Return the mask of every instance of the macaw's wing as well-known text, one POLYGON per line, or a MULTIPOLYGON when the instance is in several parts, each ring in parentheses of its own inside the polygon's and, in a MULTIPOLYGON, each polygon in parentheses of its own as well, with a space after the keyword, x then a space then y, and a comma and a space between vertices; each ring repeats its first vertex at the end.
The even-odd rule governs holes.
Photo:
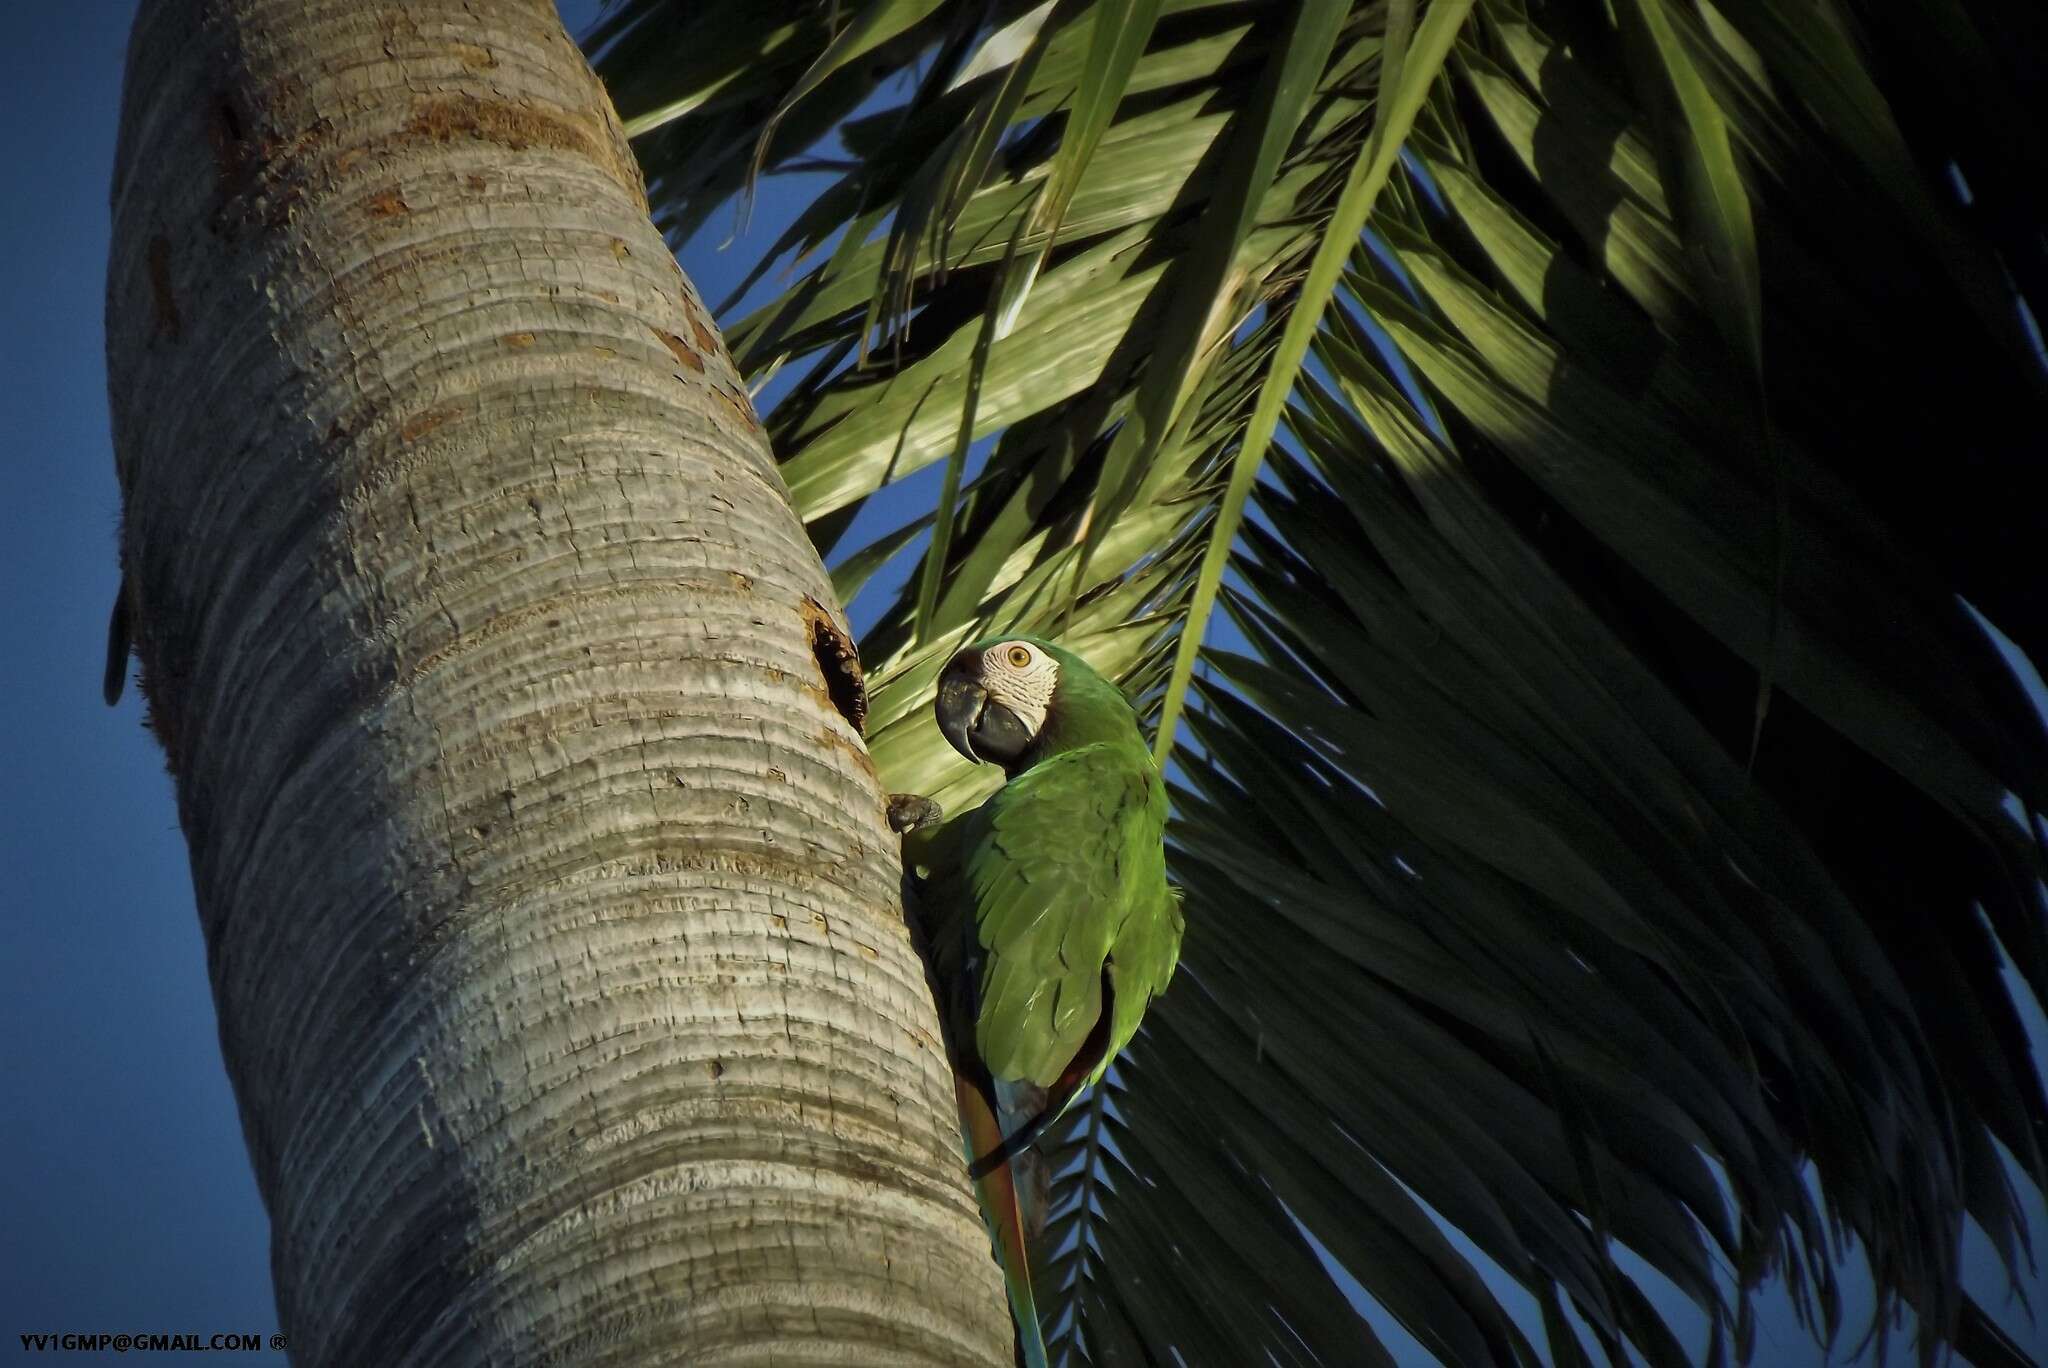
MULTIPOLYGON (((975 1033, 978 1050, 991 1075, 1067 1092, 1100 1073, 1101 1066, 1127 1041, 1146 1002, 1164 983, 1150 981, 1162 966, 1156 948, 1136 955, 1137 980, 1112 960, 1127 944, 1134 952, 1157 943, 1167 900, 1162 851, 1167 798, 1157 771, 1142 748, 1102 743, 1053 756, 1011 780, 972 815, 975 824, 963 845, 961 874, 973 907, 981 959, 975 1033), (1113 984, 1118 1007, 1101 1031, 1106 984, 1113 984), (1093 1049, 1084 1077, 1073 1078, 1070 1068, 1087 1046, 1093 1049)), ((1170 975, 1178 936, 1162 967, 1170 975)))
POLYGON ((1157 895, 1124 921, 1102 978, 1107 1007, 1057 1081, 1039 1091, 1040 1105, 993 1148, 984 1149, 970 1161, 970 1176, 978 1177, 1025 1154, 1047 1127, 1059 1118, 1081 1090, 1098 1079, 1135 1034, 1149 1002, 1164 989, 1176 966, 1184 925, 1179 892, 1165 886, 1162 878, 1157 895))
POLYGON ((1175 971, 1184 930, 1180 891, 1165 884, 1162 855, 1159 878, 1142 889, 1144 900, 1140 913, 1127 918, 1111 952, 1111 977, 1114 987, 1114 1010, 1108 1053, 1111 1059, 1131 1040, 1151 999, 1163 991, 1175 971))

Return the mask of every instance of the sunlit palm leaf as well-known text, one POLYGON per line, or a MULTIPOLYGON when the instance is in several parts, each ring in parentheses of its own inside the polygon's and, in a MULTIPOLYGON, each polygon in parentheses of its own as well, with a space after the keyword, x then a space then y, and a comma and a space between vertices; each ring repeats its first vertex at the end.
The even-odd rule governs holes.
POLYGON ((1478 0, 1468 20, 1424 3, 1455 36, 1440 81, 1415 81, 1403 151, 1323 315, 1257 496, 1237 452, 1298 299, 1308 267, 1377 128, 1392 4, 1309 7, 1207 0, 934 6, 923 0, 772 0, 740 9, 627 0, 596 35, 666 226, 687 234, 743 189, 758 145, 770 175, 836 132, 851 161, 761 260, 808 262, 785 290, 725 330, 745 371, 800 376, 768 419, 793 494, 849 594, 901 557, 924 558, 866 635, 872 752, 889 785, 968 806, 994 781, 950 752, 928 722, 931 683, 951 649, 986 629, 1058 632, 1156 709, 1211 536, 1236 552, 1209 569, 1241 646, 1208 651, 1177 772, 1174 866, 1189 895, 1185 972, 1110 1081, 1045 1139, 1053 1202, 1040 1300, 1054 1353, 1084 1362, 1383 1362, 1346 1277, 1448 1364, 1576 1362, 1626 1346, 1660 1366, 1686 1356, 1612 1242, 1631 1249, 1710 1319, 1713 1356, 1749 1351, 1748 1293, 1775 1274, 1835 1333, 1837 1225, 1868 1250, 1879 1293, 1919 1312, 1924 1356, 1946 1337, 1986 1364, 2019 1360, 1958 1284, 1958 1229, 1973 1219, 2011 1265, 2024 1256, 2010 1172, 2041 1182, 2048 1104, 1999 965, 2048 990, 2037 813, 2048 803, 2048 737, 1972 611, 2045 659, 2043 372, 2013 293, 2048 304, 2048 152, 2020 94, 2048 75, 2048 22, 2021 0, 1939 0, 1887 8, 1833 0, 1626 0, 1633 47, 1602 7, 1478 0), (874 492, 944 460, 941 506, 858 547, 836 546, 874 492), (1541 1330, 1516 1325, 1490 1277, 1532 1293, 1541 1330), (1780 690, 1746 774, 1758 677, 1780 690), (1482 1273, 1441 1221, 1500 1269, 1482 1273))
POLYGON ((1381 60, 1373 131, 1361 146, 1302 286, 1290 305, 1287 325, 1236 456, 1194 590, 1173 669, 1161 702, 1157 753, 1162 763, 1171 752, 1185 695, 1244 510, 1265 453, 1351 246, 1363 229, 1469 9, 1469 0, 1438 0, 1419 34, 1414 32, 1412 3, 1395 3, 1381 60))

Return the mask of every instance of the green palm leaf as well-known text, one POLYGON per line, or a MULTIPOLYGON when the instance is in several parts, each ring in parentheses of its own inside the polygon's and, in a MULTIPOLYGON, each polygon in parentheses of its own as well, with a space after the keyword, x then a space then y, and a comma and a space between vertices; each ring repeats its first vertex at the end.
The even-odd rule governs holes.
POLYGON ((800 376, 766 420, 792 493, 850 594, 917 558, 893 599, 863 607, 873 757, 890 785, 961 807, 988 791, 929 724, 931 683, 956 644, 990 629, 1058 633, 1169 721, 1189 697, 1171 847, 1189 918, 1183 973, 1111 1080, 1042 1142, 1052 1192, 1040 1303, 1054 1356, 1072 1362, 1388 1362, 1352 1286, 1447 1364, 1688 1360, 1640 1271, 1673 1285, 1710 1326, 1710 1359, 1749 1354, 1755 1290, 1779 1277, 1825 1340, 1840 1330, 1840 1232, 1863 1250, 1881 1302, 1916 1312, 1923 1361, 1946 1341, 1985 1365, 2025 1358, 1960 1287, 1958 1232, 1973 1221, 2012 1268, 2025 1266, 2020 1190, 2048 1179, 2048 1104, 2003 967, 2048 996, 2039 819, 2048 802, 2048 736, 1978 615, 2036 660, 2048 658, 2048 601, 2035 592, 2048 478, 2036 456, 2048 392, 2025 307, 2048 307, 2048 151, 2023 93, 2048 75, 2048 23, 2020 0, 1753 0, 1458 4, 852 0, 726 8, 625 0, 593 36, 666 226, 679 235, 833 135, 849 166, 762 256, 811 263, 726 333, 744 370, 800 376), (855 509, 939 461, 940 493, 861 546, 838 547, 855 509), (1527 1325, 1509 1312, 1507 1281, 1539 1308, 1527 1325), (1778 697, 1758 733, 1759 679, 1778 697))

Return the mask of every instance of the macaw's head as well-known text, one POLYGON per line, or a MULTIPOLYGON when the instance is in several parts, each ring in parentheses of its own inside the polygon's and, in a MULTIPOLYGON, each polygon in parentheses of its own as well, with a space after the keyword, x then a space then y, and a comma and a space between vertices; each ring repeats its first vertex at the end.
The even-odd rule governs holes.
POLYGON ((1106 738, 1095 734, 1107 729, 1137 737, 1136 720, 1120 691, 1072 653, 1037 637, 1009 637, 975 643, 955 653, 940 675, 935 712, 939 729, 956 751, 972 761, 997 763, 1012 775, 1036 761, 1056 733, 1076 742, 1106 738))

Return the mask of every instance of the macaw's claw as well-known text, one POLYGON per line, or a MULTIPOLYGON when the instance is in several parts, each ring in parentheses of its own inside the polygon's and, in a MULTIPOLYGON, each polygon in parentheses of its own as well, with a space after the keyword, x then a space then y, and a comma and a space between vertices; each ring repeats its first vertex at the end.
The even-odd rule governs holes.
POLYGON ((891 829, 899 835, 905 835, 942 821, 944 815, 942 806, 931 798, 915 794, 901 793, 889 795, 887 802, 887 817, 891 829))

